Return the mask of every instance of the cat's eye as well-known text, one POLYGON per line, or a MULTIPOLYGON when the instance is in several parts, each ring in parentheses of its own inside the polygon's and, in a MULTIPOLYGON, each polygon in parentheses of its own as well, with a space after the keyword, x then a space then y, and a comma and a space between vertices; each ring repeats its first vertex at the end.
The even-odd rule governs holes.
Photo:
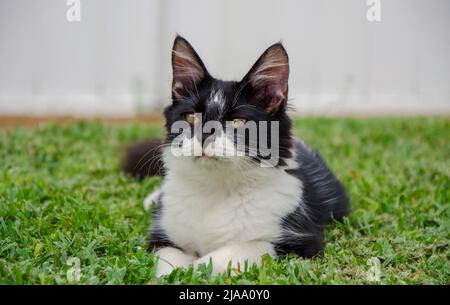
POLYGON ((244 126, 247 120, 242 118, 236 118, 232 120, 232 124, 233 128, 239 128, 244 126))
POLYGON ((193 125, 197 123, 198 121, 198 117, 193 113, 186 113, 185 116, 185 118, 188 123, 193 125))

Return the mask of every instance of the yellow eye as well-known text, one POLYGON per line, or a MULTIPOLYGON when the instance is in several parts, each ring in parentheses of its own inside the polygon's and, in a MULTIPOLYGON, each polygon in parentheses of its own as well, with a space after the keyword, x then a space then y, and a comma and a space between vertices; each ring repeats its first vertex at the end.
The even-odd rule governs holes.
POLYGON ((233 119, 232 124, 233 128, 239 128, 244 126, 246 122, 246 119, 240 118, 235 118, 237 119, 233 119))
POLYGON ((197 123, 198 121, 198 117, 193 113, 187 113, 185 116, 186 121, 190 124, 192 124, 192 125, 197 123))

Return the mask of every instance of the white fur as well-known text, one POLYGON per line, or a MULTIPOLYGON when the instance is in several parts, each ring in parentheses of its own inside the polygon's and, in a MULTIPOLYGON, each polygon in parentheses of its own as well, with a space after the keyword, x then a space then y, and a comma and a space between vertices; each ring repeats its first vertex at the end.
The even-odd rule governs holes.
MULTIPOLYGON (((183 255, 200 256, 197 260, 193 261, 194 265, 207 262, 212 259, 214 273, 223 272, 231 259, 234 268, 238 264, 243 267, 244 261, 248 260, 250 264, 259 262, 264 253, 274 256, 275 252, 270 242, 276 240, 280 235, 282 218, 293 211, 301 203, 302 187, 300 180, 286 173, 283 169, 262 167, 249 161, 244 157, 235 157, 231 158, 221 157, 217 160, 191 157, 174 157, 167 147, 163 154, 167 172, 161 187, 163 204, 162 214, 159 224, 171 241, 186 251, 178 257, 165 258, 166 252, 160 252, 161 257, 175 262, 184 261, 183 255)), ((159 270, 158 275, 170 271, 166 266, 159 270)))
POLYGON ((279 71, 273 69, 284 67, 288 67, 288 63, 286 58, 280 49, 271 49, 270 52, 266 54, 264 59, 257 69, 253 73, 252 78, 252 82, 256 85, 260 83, 265 81, 279 78, 279 71))
POLYGON ((148 211, 152 203, 156 203, 159 198, 161 194, 161 190, 158 188, 156 189, 155 189, 144 199, 143 204, 145 210, 148 211))
POLYGON ((189 266, 195 258, 182 252, 181 250, 171 247, 166 247, 156 251, 155 255, 159 257, 156 273, 158 277, 162 275, 169 274, 174 268, 181 267, 185 267, 189 266))
POLYGON ((224 105, 223 94, 221 90, 211 91, 210 103, 218 104, 220 105, 224 105))
POLYGON ((232 244, 223 247, 213 251, 201 257, 193 262, 194 266, 197 266, 201 264, 208 264, 210 260, 213 262, 213 274, 222 273, 227 270, 228 264, 231 260, 231 268, 243 270, 246 260, 249 266, 253 264, 259 265, 261 261, 261 256, 266 253, 273 257, 276 254, 271 243, 267 241, 250 241, 248 242, 244 242, 232 244))

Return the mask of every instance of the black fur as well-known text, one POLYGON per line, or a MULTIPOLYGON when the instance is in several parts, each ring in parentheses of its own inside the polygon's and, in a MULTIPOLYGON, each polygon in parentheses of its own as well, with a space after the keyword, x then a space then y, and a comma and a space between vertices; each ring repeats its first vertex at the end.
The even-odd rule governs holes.
POLYGON ((283 234, 279 240, 273 243, 278 255, 294 253, 304 257, 311 257, 321 252, 324 247, 324 234, 325 226, 333 219, 340 221, 349 213, 349 199, 343 186, 330 170, 325 162, 317 152, 309 147, 303 141, 296 141, 296 146, 297 160, 301 166, 293 170, 288 170, 289 173, 295 176, 302 181, 303 187, 303 195, 302 204, 292 213, 286 216, 282 222, 282 227, 290 232, 295 232, 299 234, 298 236, 291 234, 283 234))
POLYGON ((152 215, 153 215, 153 220, 151 227, 151 233, 148 239, 148 245, 147 249, 150 251, 156 250, 160 248, 167 247, 172 247, 181 249, 171 241, 164 230, 160 226, 158 221, 160 217, 162 210, 162 204, 160 198, 154 207, 152 215))
POLYGON ((163 175, 163 162, 161 159, 161 150, 162 140, 158 139, 150 139, 131 144, 126 149, 121 163, 123 171, 142 180, 144 177, 159 176, 163 175))

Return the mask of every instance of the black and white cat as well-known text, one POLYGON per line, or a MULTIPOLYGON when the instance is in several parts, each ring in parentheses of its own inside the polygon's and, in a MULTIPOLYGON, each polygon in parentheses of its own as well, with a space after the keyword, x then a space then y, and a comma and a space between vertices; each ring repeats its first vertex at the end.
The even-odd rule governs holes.
MULTIPOLYGON (((343 187, 317 152, 292 135, 292 125, 287 113, 289 63, 287 54, 281 43, 274 44, 266 50, 240 82, 219 80, 212 77, 196 52, 184 38, 177 36, 173 45, 172 60, 173 75, 172 92, 172 104, 165 109, 167 134, 165 144, 157 147, 153 144, 142 143, 130 150, 126 167, 128 172, 144 176, 139 167, 143 160, 161 156, 163 167, 159 173, 154 167, 149 173, 157 174, 162 173, 163 178, 161 188, 150 195, 146 200, 156 202, 152 223, 148 249, 160 257, 157 268, 157 276, 170 273, 174 268, 207 263, 212 260, 214 274, 225 271, 230 261, 233 268, 260 262, 262 255, 267 254, 274 257, 294 253, 304 257, 312 257, 324 249, 324 228, 332 219, 341 220, 349 212, 349 200, 343 187), (205 145, 205 141, 211 133, 190 134, 182 143, 183 148, 191 149, 195 142, 202 144, 200 153, 193 156, 175 156, 170 145, 180 134, 171 128, 175 122, 181 121, 202 125, 211 120, 239 129, 247 122, 278 124, 279 161, 273 167, 261 166, 265 159, 260 153, 228 156, 215 153, 222 149, 221 145, 205 145)), ((249 141, 243 146, 233 146, 237 139, 222 132, 214 135, 213 143, 226 143, 235 149, 248 152, 249 141)), ((265 136, 272 138, 269 129, 266 135, 258 133, 258 141, 265 136)))

